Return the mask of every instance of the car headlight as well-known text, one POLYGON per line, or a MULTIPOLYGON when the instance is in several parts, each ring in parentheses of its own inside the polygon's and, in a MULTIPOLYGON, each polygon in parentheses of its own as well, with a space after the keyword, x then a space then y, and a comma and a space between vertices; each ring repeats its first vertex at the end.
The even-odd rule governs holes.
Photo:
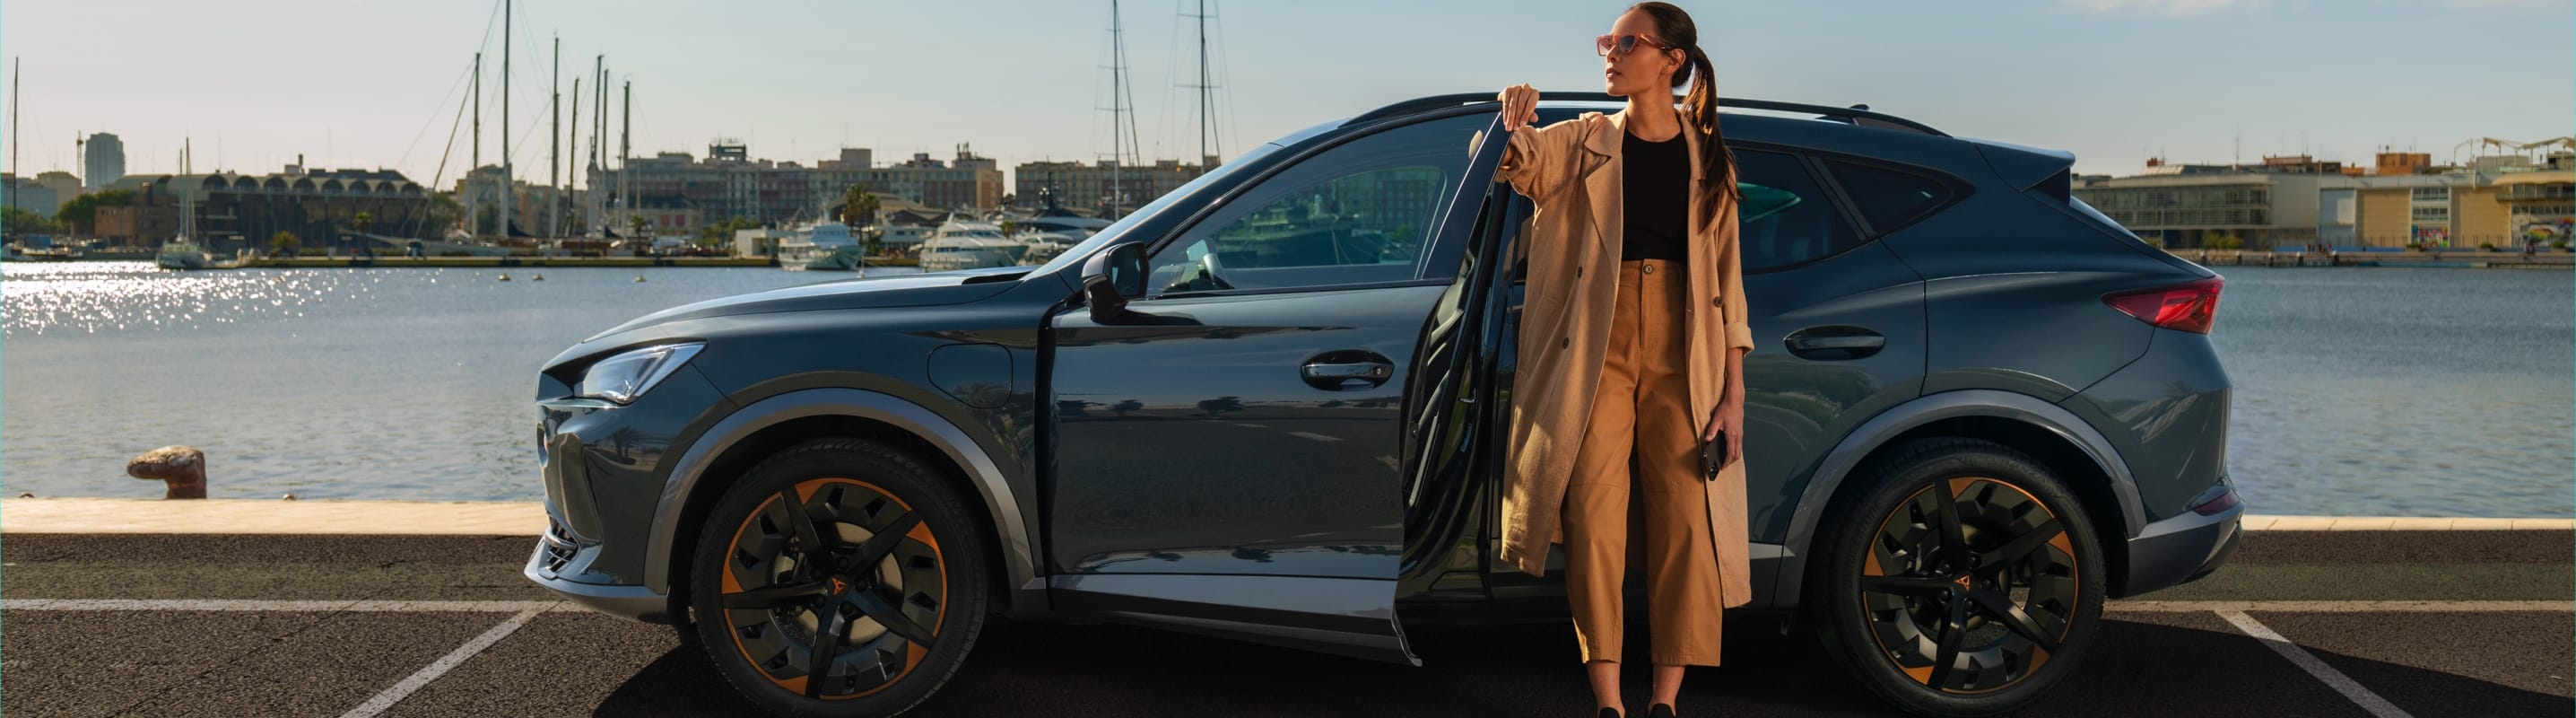
POLYGON ((678 369, 704 347, 702 342, 650 346, 613 355, 591 365, 584 373, 576 388, 576 396, 607 400, 621 405, 630 403, 678 369))

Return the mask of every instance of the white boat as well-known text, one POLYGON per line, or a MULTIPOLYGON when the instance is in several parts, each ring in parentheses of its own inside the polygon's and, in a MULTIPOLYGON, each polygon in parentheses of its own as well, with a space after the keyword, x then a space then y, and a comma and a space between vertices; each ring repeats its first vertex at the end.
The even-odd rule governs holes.
POLYGON ((1029 246, 1004 235, 996 225, 986 222, 951 219, 921 245, 918 256, 921 271, 926 273, 990 267, 1015 266, 1029 246))
POLYGON ((798 230, 790 239, 782 241, 782 248, 794 246, 796 252, 780 251, 780 266, 795 270, 832 271, 859 271, 862 267, 864 247, 847 225, 837 222, 822 222, 798 230))
POLYGON ((179 238, 162 244, 156 259, 157 266, 164 269, 187 270, 230 269, 242 266, 241 258, 222 258, 205 250, 202 246, 185 238, 179 238))
POLYGON ((1042 231, 1024 233, 1018 238, 1027 246, 1017 264, 1024 266, 1033 266, 1042 265, 1058 256, 1081 241, 1081 237, 1059 232, 1042 231))

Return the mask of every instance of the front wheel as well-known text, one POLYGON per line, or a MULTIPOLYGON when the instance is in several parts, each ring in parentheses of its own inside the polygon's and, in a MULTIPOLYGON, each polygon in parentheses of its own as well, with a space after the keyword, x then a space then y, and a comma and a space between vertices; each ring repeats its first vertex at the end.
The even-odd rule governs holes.
POLYGON ((956 671, 981 629, 986 604, 983 540, 960 496, 930 467, 890 446, 863 440, 831 439, 804 443, 761 462, 729 489, 713 511, 695 552, 691 594, 696 630, 713 663, 743 695, 777 715, 855 717, 895 716, 926 698, 956 671))
POLYGON ((1811 570, 1806 602, 1827 649, 1854 677, 1881 698, 1916 715, 1989 716, 2026 706, 2070 672, 2093 637, 2104 598, 2104 568, 2095 533, 2070 490, 2042 464, 2008 447, 1982 440, 1945 438, 1914 441, 1862 466, 1853 476, 1861 492, 1838 503, 1818 528, 1822 550, 1811 570))

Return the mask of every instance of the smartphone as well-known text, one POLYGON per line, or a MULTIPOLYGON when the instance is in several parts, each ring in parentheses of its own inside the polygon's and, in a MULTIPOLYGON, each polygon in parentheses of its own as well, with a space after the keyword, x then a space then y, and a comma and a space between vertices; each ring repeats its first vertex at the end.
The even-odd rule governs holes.
POLYGON ((1709 441, 1704 441, 1700 448, 1704 466, 1704 478, 1713 479, 1726 462, 1727 436, 1722 431, 1709 441))

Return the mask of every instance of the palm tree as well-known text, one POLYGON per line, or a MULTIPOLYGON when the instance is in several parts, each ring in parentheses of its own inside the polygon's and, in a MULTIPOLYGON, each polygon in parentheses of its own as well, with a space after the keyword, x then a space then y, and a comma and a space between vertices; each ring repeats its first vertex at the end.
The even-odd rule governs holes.
MULTIPOLYGON (((845 192, 842 221, 852 227, 864 227, 875 223, 881 204, 878 198, 863 183, 851 185, 845 192)), ((869 232, 860 237, 864 254, 873 255, 878 254, 878 232, 869 232)))
POLYGON ((353 231, 361 236, 358 240, 360 250, 365 254, 373 255, 373 245, 364 235, 372 224, 374 219, 371 213, 363 210, 356 213, 351 220, 351 224, 353 231))

